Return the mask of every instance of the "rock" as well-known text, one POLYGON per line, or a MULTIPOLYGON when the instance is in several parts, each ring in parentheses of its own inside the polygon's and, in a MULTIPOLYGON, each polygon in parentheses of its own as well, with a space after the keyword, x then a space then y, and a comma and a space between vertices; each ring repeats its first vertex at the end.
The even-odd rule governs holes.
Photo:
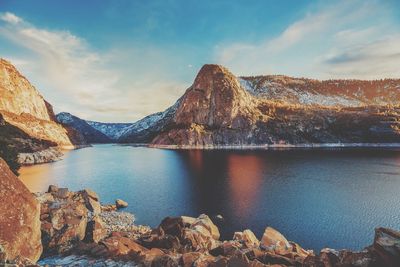
POLYGON ((233 239, 239 241, 244 244, 247 248, 257 247, 260 245, 260 241, 259 241, 251 230, 247 229, 242 232, 235 232, 234 235, 233 239))
POLYGON ((203 214, 202 214, 193 222, 191 227, 194 228, 197 226, 202 226, 206 228, 209 232, 211 235, 213 239, 218 240, 220 237, 219 229, 218 228, 211 220, 207 215, 203 214))
POLYGON ((182 265, 184 267, 189 267, 193 266, 194 262, 196 262, 196 260, 200 258, 202 254, 198 252, 187 252, 189 253, 185 253, 182 255, 180 265, 182 265))
POLYGON ((339 256, 339 252, 335 250, 327 248, 323 248, 325 249, 322 249, 319 256, 319 260, 327 267, 335 266, 339 263, 340 259, 339 256))
POLYGON ((207 215, 202 214, 197 218, 193 218, 184 216, 180 217, 168 217, 163 220, 160 225, 159 228, 160 231, 165 234, 177 237, 180 242, 178 242, 188 249, 192 249, 196 251, 204 251, 212 249, 218 246, 219 231, 218 229, 207 215))
POLYGON ((107 250, 107 256, 114 258, 124 258, 124 256, 128 257, 134 260, 140 261, 144 260, 145 254, 149 250, 134 241, 122 235, 124 234, 113 233, 113 235, 99 242, 99 244, 104 245, 107 250))
POLYGON ((68 198, 69 194, 69 192, 68 188, 58 188, 58 190, 52 195, 58 198, 62 198, 63 199, 68 198))
POLYGON ((87 188, 83 190, 82 193, 83 195, 92 199, 96 201, 99 201, 99 198, 96 192, 95 192, 90 189, 87 189, 87 188))
POLYGON ((311 255, 315 255, 314 254, 312 250, 306 250, 302 248, 299 244, 289 241, 291 242, 289 242, 292 248, 292 252, 294 253, 296 257, 305 258, 311 255))
POLYGON ((177 267, 179 266, 177 260, 173 258, 169 255, 163 255, 161 256, 155 257, 151 264, 151 267, 177 267))
POLYGON ((118 210, 117 209, 117 206, 112 204, 107 204, 109 205, 105 205, 101 206, 101 211, 109 212, 114 211, 118 210))
POLYGON ((37 261, 41 255, 42 251, 40 224, 40 204, 29 191, 25 186, 12 172, 2 158, 0 158, 0 230, 0 243, 8 260, 13 260, 17 258, 25 258, 33 262, 37 261))
POLYGON ((301 263, 299 262, 297 263, 292 259, 279 255, 268 252, 265 252, 263 256, 262 263, 267 264, 280 264, 284 266, 301 266, 301 263))
POLYGON ((85 237, 85 241, 88 242, 93 242, 98 243, 100 240, 104 239, 107 235, 107 231, 102 220, 97 216, 96 216, 89 222, 88 223, 86 229, 85 237))
POLYGON ((58 187, 55 185, 50 185, 47 192, 50 193, 56 193, 58 191, 58 187))
POLYGON ((144 265, 147 266, 151 266, 152 262, 156 259, 154 258, 160 257, 165 255, 165 253, 161 250, 157 248, 153 248, 146 252, 144 261, 144 265))
POLYGON ((267 227, 262 237, 260 245, 264 248, 268 250, 272 250, 279 254, 284 254, 289 252, 293 249, 292 248, 287 239, 280 233, 276 230, 270 227, 267 227))
POLYGON ((375 233, 374 242, 372 247, 375 253, 378 255, 379 261, 387 266, 400 266, 400 232, 391 229, 385 228, 376 228, 375 233))
POLYGON ((238 252, 233 255, 233 256, 229 258, 228 265, 228 266, 237 267, 244 267, 249 266, 250 261, 249 260, 245 255, 246 254, 240 253, 238 250, 238 252))
POLYGON ((115 201, 117 209, 124 208, 128 206, 128 203, 120 199, 118 199, 115 201))
POLYGON ((242 246, 238 241, 224 241, 223 243, 218 246, 210 250, 209 251, 210 254, 214 256, 218 256, 220 255, 227 256, 231 256, 235 254, 235 252, 239 250, 242 246))

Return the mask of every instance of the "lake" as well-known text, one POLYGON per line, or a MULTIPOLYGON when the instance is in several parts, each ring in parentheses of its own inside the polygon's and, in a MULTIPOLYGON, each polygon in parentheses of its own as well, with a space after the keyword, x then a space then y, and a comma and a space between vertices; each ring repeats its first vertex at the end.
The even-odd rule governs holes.
POLYGON ((144 224, 156 227, 164 217, 183 215, 195 216, 204 213, 214 216, 220 214, 225 219, 219 225, 223 238, 232 238, 233 232, 250 228, 260 238, 266 226, 273 226, 289 239, 298 243, 305 248, 319 251, 322 247, 360 249, 372 243, 375 227, 381 226, 400 229, 400 149, 392 148, 342 148, 251 150, 171 150, 141 147, 110 145, 96 145, 92 147, 67 152, 63 161, 21 168, 20 177, 32 192, 45 191, 50 183, 73 190, 90 188, 98 193, 102 203, 113 203, 117 197, 129 202, 129 207, 125 210, 135 214, 137 224, 144 224))

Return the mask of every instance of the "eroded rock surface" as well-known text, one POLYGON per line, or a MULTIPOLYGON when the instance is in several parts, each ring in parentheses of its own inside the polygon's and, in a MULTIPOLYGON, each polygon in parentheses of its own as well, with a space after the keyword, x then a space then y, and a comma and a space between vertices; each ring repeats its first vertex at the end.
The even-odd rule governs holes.
POLYGON ((0 246, 3 250, 4 258, 11 261, 24 262, 27 260, 35 263, 41 255, 42 251, 40 224, 40 207, 39 203, 20 180, 13 174, 3 159, 0 158, 0 246))

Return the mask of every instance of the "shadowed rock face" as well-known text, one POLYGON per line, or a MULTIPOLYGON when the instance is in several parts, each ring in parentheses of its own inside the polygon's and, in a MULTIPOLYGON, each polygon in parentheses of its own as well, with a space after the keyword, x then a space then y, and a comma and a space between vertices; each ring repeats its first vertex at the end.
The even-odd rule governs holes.
POLYGON ((40 205, 34 197, 25 186, 11 171, 3 159, 0 158, 0 219, 0 244, 5 251, 8 260, 13 260, 17 259, 22 260, 27 259, 33 262, 37 261, 42 253, 40 213, 40 205))

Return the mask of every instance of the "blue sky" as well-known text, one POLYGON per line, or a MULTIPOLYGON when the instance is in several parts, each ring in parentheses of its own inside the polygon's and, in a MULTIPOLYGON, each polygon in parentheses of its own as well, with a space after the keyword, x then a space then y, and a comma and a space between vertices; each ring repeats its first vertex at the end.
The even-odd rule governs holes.
POLYGON ((389 77, 400 77, 400 2, 395 0, 313 1, 294 0, 290 1, 176 1, 171 0, 141 1, 70 1, 0 0, 0 56, 9 60, 25 75, 54 106, 57 111, 67 111, 84 118, 102 121, 134 121, 154 112, 160 111, 171 105, 190 85, 200 67, 206 63, 216 63, 224 65, 237 75, 282 74, 322 79, 333 78, 348 78, 371 79, 389 77))

